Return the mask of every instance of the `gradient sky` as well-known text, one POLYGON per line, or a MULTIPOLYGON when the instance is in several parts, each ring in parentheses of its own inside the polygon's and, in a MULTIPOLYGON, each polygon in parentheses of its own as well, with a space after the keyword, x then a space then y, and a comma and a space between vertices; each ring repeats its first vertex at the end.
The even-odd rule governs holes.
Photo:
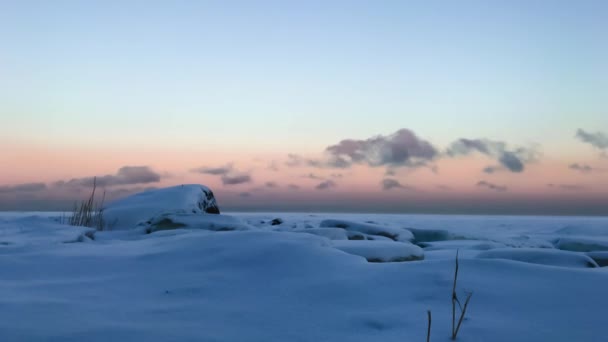
POLYGON ((0 210, 63 209, 85 196, 92 176, 104 177, 110 198, 154 187, 201 182, 213 188, 222 207, 229 210, 286 210, 536 214, 608 214, 608 1, 11 1, 0 1, 0 210), (344 139, 353 139, 358 148, 345 151, 344 139), (416 153, 420 143, 429 145, 433 153, 416 153), (336 169, 336 158, 348 162, 336 169))

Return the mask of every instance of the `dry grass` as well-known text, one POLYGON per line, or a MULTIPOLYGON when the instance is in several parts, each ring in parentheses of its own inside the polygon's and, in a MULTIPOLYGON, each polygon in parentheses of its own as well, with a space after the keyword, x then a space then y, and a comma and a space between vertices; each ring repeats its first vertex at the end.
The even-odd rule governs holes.
MULTIPOLYGON (((451 339, 456 340, 459 331, 467 311, 468 305, 472 296, 472 292, 466 293, 466 298, 462 306, 456 291, 458 277, 459 267, 459 260, 458 258, 459 254, 457 249, 455 264, 454 278, 452 290, 452 332, 451 339), (458 305, 460 312, 458 319, 456 317, 456 306, 458 305)), ((427 327, 427 336, 426 341, 430 342, 432 317, 430 310, 427 310, 427 318, 428 322, 427 327)))
POLYGON ((88 199, 81 202, 80 205, 75 204, 72 214, 68 219, 68 223, 73 226, 82 226, 94 228, 101 231, 105 229, 105 222, 103 216, 103 207, 105 199, 105 190, 103 193, 101 201, 95 202, 96 188, 97 189, 96 178, 94 178, 92 191, 88 199))

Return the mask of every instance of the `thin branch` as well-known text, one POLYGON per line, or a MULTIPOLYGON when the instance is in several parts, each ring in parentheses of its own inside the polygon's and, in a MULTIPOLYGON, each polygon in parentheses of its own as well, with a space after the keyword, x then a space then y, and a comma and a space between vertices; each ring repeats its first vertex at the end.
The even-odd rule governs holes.
POLYGON ((429 342, 430 342, 431 330, 432 318, 431 311, 429 310, 427 310, 428 325, 427 332, 427 337, 426 341, 429 342))
POLYGON ((468 294, 464 304, 463 310, 462 310, 460 318, 454 334, 453 339, 455 339, 458 333, 462 323, 465 316, 469 301, 472 296, 473 293, 472 292, 468 294))

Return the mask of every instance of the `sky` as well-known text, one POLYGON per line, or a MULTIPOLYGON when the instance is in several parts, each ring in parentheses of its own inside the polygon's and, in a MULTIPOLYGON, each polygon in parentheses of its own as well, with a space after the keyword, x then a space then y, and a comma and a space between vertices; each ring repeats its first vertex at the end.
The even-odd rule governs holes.
POLYGON ((223 210, 405 212, 438 213, 608 215, 608 1, 341 1, 0 1, 0 210, 64 210, 87 196, 95 175, 110 200, 141 190, 197 182, 212 187, 223 210))

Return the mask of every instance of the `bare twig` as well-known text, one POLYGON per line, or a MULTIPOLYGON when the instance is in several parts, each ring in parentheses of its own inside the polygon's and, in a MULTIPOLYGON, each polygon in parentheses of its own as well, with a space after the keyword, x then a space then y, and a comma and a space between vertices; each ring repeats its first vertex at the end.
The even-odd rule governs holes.
POLYGON ((431 312, 430 310, 427 310, 428 325, 427 330, 427 337, 426 341, 429 342, 430 342, 431 330, 432 317, 431 312))
POLYGON ((452 340, 455 340, 460 329, 462 323, 464 319, 469 302, 472 296, 472 292, 468 293, 463 306, 458 298, 456 291, 459 267, 459 261, 458 257, 460 252, 457 250, 455 265, 454 279, 452 291, 452 340), (456 304, 458 304, 460 311, 460 316, 456 325, 456 304))
POLYGON ((458 333, 462 323, 465 316, 468 305, 469 302, 472 295, 472 293, 468 293, 468 294, 465 301, 464 306, 461 312, 461 316, 460 317, 453 336, 453 339, 455 339, 458 333))

